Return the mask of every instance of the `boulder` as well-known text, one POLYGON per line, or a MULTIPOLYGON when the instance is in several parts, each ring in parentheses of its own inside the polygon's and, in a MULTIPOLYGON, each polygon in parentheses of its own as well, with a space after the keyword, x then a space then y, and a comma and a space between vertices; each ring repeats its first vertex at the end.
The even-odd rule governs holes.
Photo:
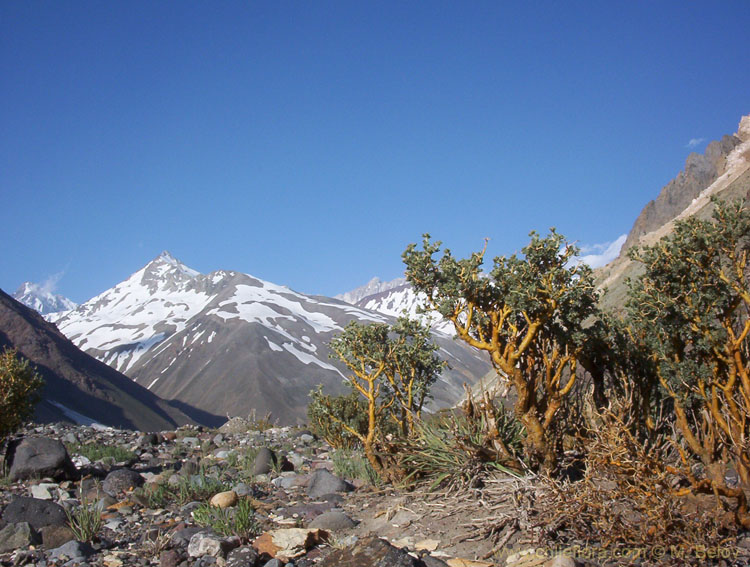
POLYGON ((264 533, 253 542, 253 546, 261 555, 266 554, 272 558, 277 558, 286 562, 301 556, 313 547, 327 540, 329 535, 324 531, 316 529, 288 528, 274 530, 264 533))
POLYGON ((252 475, 258 475, 267 474, 271 472, 277 462, 277 458, 274 452, 270 449, 266 447, 262 447, 255 458, 253 466, 252 475))
POLYGON ((47 549, 53 549, 61 546, 69 541, 76 539, 72 530, 66 525, 50 525, 42 527, 40 530, 43 544, 47 549))
POLYGON ((252 546, 243 546, 233 550, 227 555, 226 562, 226 567, 257 567, 260 563, 260 555, 252 546))
POLYGON ((207 555, 214 557, 225 557, 227 553, 233 546, 231 543, 210 531, 202 531, 194 534, 190 539, 187 550, 190 557, 202 557, 207 555))
POLYGON ((341 492, 346 492, 350 491, 354 488, 342 479, 334 475, 325 469, 318 469, 313 474, 309 482, 307 490, 308 495, 312 498, 319 498, 332 493, 341 492))
POLYGON ((123 468, 111 472, 106 476, 102 484, 103 491, 110 496, 115 497, 119 494, 141 486, 145 483, 141 474, 131 469, 123 468))
POLYGON ((2 513, 2 520, 7 523, 28 522, 34 529, 39 530, 45 526, 55 525, 60 526, 66 525, 67 521, 67 516, 63 507, 51 501, 43 500, 27 497, 17 497, 8 504, 2 513))
POLYGON ((26 437, 10 443, 8 449, 10 466, 9 477, 12 481, 49 477, 59 481, 64 480, 74 480, 77 476, 77 471, 67 452, 66 448, 59 440, 42 437, 26 437))
POLYGON ((0 532, 0 554, 27 548, 31 545, 35 545, 41 543, 41 538, 37 531, 27 522, 19 522, 6 525, 0 532))
POLYGON ((80 560, 89 557, 95 553, 95 550, 87 543, 76 541, 69 541, 61 546, 50 551, 50 557, 55 559, 68 560, 80 560))
POLYGON ((386 541, 373 536, 369 536, 360 540, 352 547, 336 550, 327 556, 319 563, 317 567, 424 567, 424 562, 410 555, 405 551, 393 546, 386 541))
POLYGON ((318 516, 310 523, 309 527, 314 528, 318 528, 330 531, 338 531, 352 528, 356 526, 355 522, 341 510, 331 510, 318 516))

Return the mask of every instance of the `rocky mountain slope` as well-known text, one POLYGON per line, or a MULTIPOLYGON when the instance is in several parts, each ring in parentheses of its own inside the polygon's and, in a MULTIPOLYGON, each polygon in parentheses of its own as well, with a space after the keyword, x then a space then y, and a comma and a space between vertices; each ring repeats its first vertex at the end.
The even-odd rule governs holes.
MULTIPOLYGON (((93 421, 107 425, 146 430, 158 430, 192 421, 177 409, 166 404, 156 396, 115 370, 81 351, 38 313, 15 300, 0 290, 0 347, 14 347, 34 364, 45 381, 43 400, 37 407, 36 420, 53 421, 61 420, 88 423, 93 421)), ((218 417, 202 421, 216 423, 218 417)))
POLYGON ((61 295, 53 293, 42 285, 30 282, 24 282, 16 291, 12 296, 16 300, 44 315, 61 312, 68 311, 77 307, 77 304, 71 300, 61 295))
POLYGON ((675 221, 692 216, 709 219, 714 208, 710 199, 714 196, 724 200, 750 199, 750 115, 742 117, 736 135, 723 137, 721 141, 709 144, 704 155, 691 154, 687 159, 685 169, 672 181, 662 189, 658 197, 644 208, 635 223, 618 258, 597 271, 598 286, 605 292, 602 301, 603 307, 616 310, 622 306, 627 292, 626 279, 638 276, 639 266, 627 258, 627 249, 636 245, 651 245, 670 233, 675 221))
MULTIPOLYGON (((201 275, 165 252, 121 283, 56 319, 57 327, 77 345, 93 356, 124 373, 160 397, 184 403, 214 414, 245 415, 250 411, 270 412, 283 423, 304 422, 309 391, 319 383, 327 390, 342 392, 345 367, 329 358, 328 342, 351 320, 392 322, 391 317, 354 306, 332 298, 306 295, 238 272, 224 270, 201 275)), ((464 380, 471 383, 486 372, 489 365, 479 354, 441 333, 434 335, 451 367, 433 388, 436 407, 452 404, 461 394, 464 380)))

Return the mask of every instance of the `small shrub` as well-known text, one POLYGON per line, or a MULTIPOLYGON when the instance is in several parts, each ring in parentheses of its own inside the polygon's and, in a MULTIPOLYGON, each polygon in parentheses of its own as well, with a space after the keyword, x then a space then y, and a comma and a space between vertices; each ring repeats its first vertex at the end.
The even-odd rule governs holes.
POLYGON ((241 499, 235 507, 224 509, 207 504, 203 504, 193 511, 193 518, 198 525, 211 528, 217 533, 224 536, 237 536, 243 541, 247 541, 260 532, 260 526, 254 515, 255 511, 248 499, 241 499))
POLYGON ((75 507, 73 510, 65 510, 69 526, 78 541, 85 542, 92 542, 103 525, 102 512, 98 504, 94 502, 89 502, 82 496, 80 506, 75 507))
POLYGON ((359 438, 347 430, 347 427, 364 436, 368 431, 367 410, 367 403, 354 389, 348 394, 340 396, 332 396, 323 394, 321 385, 317 388, 309 393, 311 400, 307 411, 310 429, 317 436, 323 439, 335 449, 341 449, 352 450, 361 446, 359 438))
POLYGON ((219 492, 229 490, 229 486, 222 481, 201 471, 198 475, 188 477, 180 476, 177 484, 160 483, 153 486, 143 486, 136 491, 137 495, 145 500, 149 507, 156 508, 165 507, 174 502, 181 506, 194 501, 204 501, 219 492))
POLYGON ((16 349, 10 349, 6 347, 0 355, 0 440, 17 430, 21 425, 33 415, 34 406, 40 399, 40 390, 44 383, 42 379, 36 372, 27 359, 19 356, 16 349))
POLYGON ((383 483, 380 475, 375 471, 367 459, 361 452, 342 449, 333 452, 332 458, 334 473, 341 477, 352 479, 359 479, 369 483, 374 486, 379 486, 383 483))

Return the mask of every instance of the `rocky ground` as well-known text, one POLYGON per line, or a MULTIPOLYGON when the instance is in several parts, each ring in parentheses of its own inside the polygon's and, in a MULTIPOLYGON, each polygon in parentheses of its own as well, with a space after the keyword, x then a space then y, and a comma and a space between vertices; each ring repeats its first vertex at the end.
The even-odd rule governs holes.
MULTIPOLYGON (((0 565, 70 566, 251 567, 357 566, 452 567, 510 566, 517 567, 623 564, 659 565, 653 550, 629 550, 629 557, 610 557, 605 550, 583 547, 571 549, 539 545, 538 515, 550 512, 533 507, 538 489, 533 482, 505 476, 487 479, 481 487, 451 493, 373 486, 359 477, 354 462, 337 461, 331 448, 302 429, 287 428, 254 429, 256 425, 235 417, 220 429, 182 428, 177 431, 147 434, 108 428, 57 424, 27 427, 7 446, 8 466, 0 484, 0 565)), ((694 564, 709 562, 728 566, 749 564, 750 554, 742 545, 724 549, 686 550, 694 564)))

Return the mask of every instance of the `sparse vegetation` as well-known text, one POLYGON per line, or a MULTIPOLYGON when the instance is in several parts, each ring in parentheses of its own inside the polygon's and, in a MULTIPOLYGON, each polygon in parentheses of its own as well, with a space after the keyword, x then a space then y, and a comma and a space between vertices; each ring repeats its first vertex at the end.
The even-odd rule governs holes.
POLYGON ((245 542, 249 541, 252 537, 260 532, 260 526, 255 517, 255 511, 248 499, 240 499, 235 507, 227 508, 221 508, 212 506, 208 504, 203 504, 193 511, 193 517, 198 525, 212 528, 216 533, 226 536, 236 536, 245 542))
POLYGON ((130 462, 136 459, 136 454, 128 449, 114 445, 109 445, 72 443, 65 446, 70 455, 79 455, 85 457, 93 462, 108 458, 112 459, 116 462, 130 462))
POLYGON ((357 479, 365 481, 374 486, 380 486, 383 480, 373 468, 367 458, 359 451, 353 450, 339 449, 332 454, 332 460, 335 474, 348 479, 357 479))
POLYGON ((44 384, 42 379, 28 360, 18 354, 17 350, 5 347, 0 355, 0 441, 12 433, 33 415, 34 407, 40 398, 40 391, 44 384))
POLYGON ((102 510, 96 502, 90 502, 81 494, 80 503, 71 510, 65 509, 69 526, 78 541, 87 542, 93 542, 103 525, 102 514, 102 510))

